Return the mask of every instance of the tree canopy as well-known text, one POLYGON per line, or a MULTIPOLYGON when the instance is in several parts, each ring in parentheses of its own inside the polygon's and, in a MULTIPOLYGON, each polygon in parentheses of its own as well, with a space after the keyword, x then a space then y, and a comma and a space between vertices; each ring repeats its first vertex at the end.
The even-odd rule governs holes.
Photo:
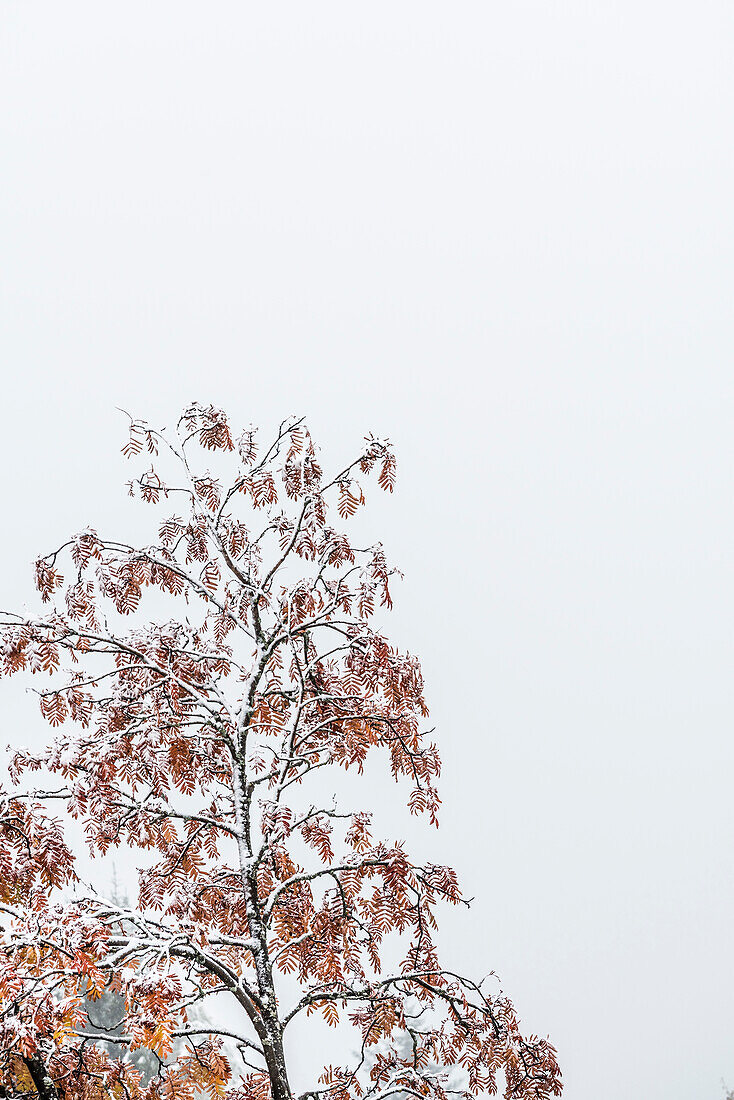
POLYGON ((372 814, 324 796, 324 773, 337 791, 344 771, 362 772, 369 756, 385 757, 393 779, 407 781, 409 810, 437 824, 439 755, 424 728, 427 714, 419 661, 394 647, 377 627, 376 610, 391 607, 391 568, 380 543, 358 548, 345 531, 373 474, 383 491, 394 488, 395 462, 390 442, 369 435, 355 458, 334 474, 325 474, 304 419, 288 419, 264 446, 251 428, 236 435, 222 410, 193 404, 170 432, 131 419, 125 454, 146 466, 129 484, 130 494, 164 510, 151 543, 140 546, 87 529, 36 562, 36 584, 45 608, 38 615, 2 614, 2 673, 31 673, 52 734, 42 752, 16 751, 0 815, 0 1083, 9 1095, 40 1095, 46 1100, 190 1100, 202 1096, 242 1100, 293 1100, 285 1040, 295 1019, 317 1013, 336 1028, 342 1020, 356 1026, 359 1050, 351 1061, 329 1058, 300 1100, 383 1100, 396 1095, 443 1099, 504 1090, 504 1096, 546 1098, 562 1091, 555 1050, 547 1040, 523 1034, 507 996, 446 967, 436 948, 437 906, 463 900, 452 868, 411 859, 403 844, 375 838, 372 814), (100 854, 122 848, 141 853, 138 896, 125 906, 84 882, 54 805, 81 823, 89 850, 100 854), (92 1028, 84 1007, 107 991, 117 995, 125 1018, 113 1034, 92 1028), (143 1047, 156 1054, 156 1073, 146 1075, 126 1053, 143 1047), (228 1000, 227 1025, 215 1007, 203 1025, 194 1009, 228 1000))

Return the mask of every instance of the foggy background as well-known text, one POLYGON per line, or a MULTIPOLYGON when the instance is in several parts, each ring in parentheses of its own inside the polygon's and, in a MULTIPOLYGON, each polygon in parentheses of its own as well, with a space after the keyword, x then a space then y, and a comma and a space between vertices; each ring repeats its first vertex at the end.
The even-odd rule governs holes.
MULTIPOLYGON (((444 764, 442 829, 416 832, 435 859, 453 862, 474 905, 444 919, 445 958, 476 975, 496 968, 528 1029, 550 1036, 559 1049, 567 1100, 710 1100, 734 1083, 734 841, 732 795, 732 218, 732 4, 630 0, 486 3, 204 3, 1 0, 0 9, 0 284, 2 551, 0 607, 34 602, 30 562, 86 523, 113 537, 141 527, 146 516, 125 497, 121 406, 165 425, 192 399, 223 405, 236 423, 272 425, 291 412, 306 413, 329 466, 349 456, 367 430, 393 438, 398 454, 398 486, 392 500, 373 492, 366 519, 404 573, 391 628, 394 637, 421 657, 444 764)), ((45 733, 34 699, 2 683, 3 741, 32 742, 45 733)), ((387 778, 364 795, 366 805, 394 796, 387 778)))

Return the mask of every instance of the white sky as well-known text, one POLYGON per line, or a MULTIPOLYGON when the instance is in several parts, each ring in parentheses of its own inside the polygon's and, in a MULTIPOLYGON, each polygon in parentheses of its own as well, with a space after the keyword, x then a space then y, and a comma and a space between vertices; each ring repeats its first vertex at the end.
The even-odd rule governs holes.
MULTIPOLYGON (((368 430, 393 437, 400 459, 398 493, 373 511, 374 527, 406 574, 393 624, 396 636, 421 656, 445 762, 444 823, 432 850, 457 865, 475 905, 447 923, 446 948, 453 960, 476 973, 496 968, 529 1026, 557 1042, 569 1100, 711 1100, 734 1075, 734 851, 732 823, 732 337, 732 5, 723 1, 630 0, 486 3, 99 3, 3 0, 0 12, 0 339, 4 372, 0 450, 5 528, 0 605, 15 607, 31 596, 30 560, 88 522, 117 535, 140 519, 124 501, 119 405, 165 423, 190 398, 222 404, 240 421, 270 424, 292 411, 305 413, 334 463, 368 430)), ((13 697, 2 723, 14 740, 27 741, 39 727, 32 701, 13 697)))

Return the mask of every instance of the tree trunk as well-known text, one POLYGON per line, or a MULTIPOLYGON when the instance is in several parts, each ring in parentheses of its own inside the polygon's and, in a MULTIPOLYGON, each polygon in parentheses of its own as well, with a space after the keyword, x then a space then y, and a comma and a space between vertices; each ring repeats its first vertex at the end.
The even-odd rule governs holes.
POLYGON ((261 918, 257 896, 256 884, 252 880, 248 883, 249 903, 250 929, 258 943, 255 953, 258 989, 263 1010, 261 1019, 264 1033, 262 1040, 264 1054, 270 1080, 272 1100, 292 1100, 285 1059, 282 1027, 279 1015, 271 962, 267 949, 266 930, 261 918))
POLYGON ((282 1040, 279 1027, 276 1023, 277 1034, 270 1036, 264 1045, 264 1049, 270 1081, 272 1100, 293 1100, 288 1080, 282 1040))
POLYGON ((44 1062, 40 1054, 36 1053, 31 1056, 23 1058, 37 1092, 41 1100, 62 1100, 61 1094, 49 1076, 44 1062))

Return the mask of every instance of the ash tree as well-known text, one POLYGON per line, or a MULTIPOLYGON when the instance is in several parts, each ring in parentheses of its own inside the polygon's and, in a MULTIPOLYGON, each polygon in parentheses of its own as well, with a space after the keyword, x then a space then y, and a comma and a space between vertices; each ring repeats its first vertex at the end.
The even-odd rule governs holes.
MULTIPOLYGON (((241 1100, 294 1100, 287 1057, 288 1032, 300 1018, 319 1013, 333 1027, 350 1020, 360 1039, 352 1060, 333 1055, 299 1100, 383 1100, 396 1095, 443 1099, 504 1090, 504 1096, 546 1098, 562 1091, 555 1050, 546 1039, 523 1035, 509 998, 447 968, 435 947, 436 908, 463 900, 451 868, 412 860, 404 845, 375 838, 370 813, 352 811, 330 797, 345 770, 361 774, 369 756, 384 756, 393 778, 408 783, 410 810, 437 823, 439 757, 424 728, 427 714, 419 662, 391 645, 376 627, 375 610, 390 605, 391 570, 381 546, 357 547, 343 529, 364 500, 362 484, 373 474, 382 490, 393 490, 395 463, 389 442, 369 436, 355 459, 333 475, 325 474, 303 419, 285 421, 271 442, 261 447, 253 429, 236 436, 222 410, 193 404, 170 432, 131 419, 125 453, 140 466, 129 492, 162 509, 154 542, 140 547, 87 529, 35 564, 40 613, 1 615, 3 674, 32 673, 42 712, 53 730, 43 752, 16 751, 0 815, 0 1087, 9 1095, 58 1100, 189 1100, 204 1096, 241 1100), (68 814, 81 825, 91 853, 122 849, 142 867, 135 903, 123 906, 83 882, 61 823, 68 814), (106 992, 117 994, 124 1018, 114 1032, 96 1033, 84 1008, 106 992), (153 1077, 113 1051, 115 1042, 128 1052, 147 1048, 157 1056, 153 1077), (215 1000, 203 1026, 196 1011, 215 1000)), ((354 1048, 351 1029, 334 1050, 354 1048)))

